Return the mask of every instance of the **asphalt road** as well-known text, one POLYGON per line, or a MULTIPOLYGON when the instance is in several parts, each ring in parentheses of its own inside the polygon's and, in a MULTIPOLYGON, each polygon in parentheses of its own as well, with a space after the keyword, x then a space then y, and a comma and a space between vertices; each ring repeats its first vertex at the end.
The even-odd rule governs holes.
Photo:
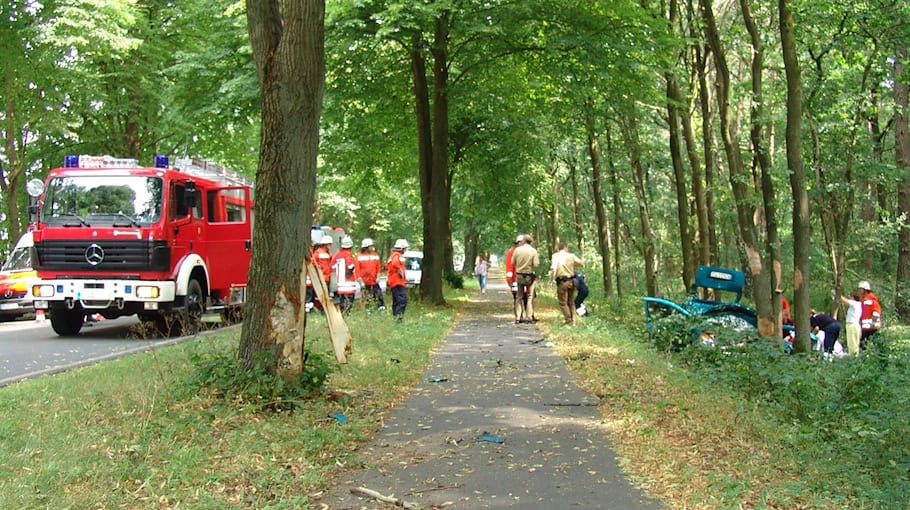
POLYGON ((30 320, 0 323, 0 387, 23 379, 37 377, 115 358, 130 354, 180 342, 184 338, 142 338, 135 327, 140 323, 134 316, 85 324, 79 336, 67 338, 57 336, 52 329, 49 322, 37 322, 30 320))

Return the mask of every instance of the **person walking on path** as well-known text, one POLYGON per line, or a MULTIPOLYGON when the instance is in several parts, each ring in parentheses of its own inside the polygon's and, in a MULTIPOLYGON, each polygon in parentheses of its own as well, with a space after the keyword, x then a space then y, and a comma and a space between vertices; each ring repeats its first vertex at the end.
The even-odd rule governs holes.
POLYGON ((485 293, 486 291, 488 271, 488 265, 486 256, 482 253, 479 257, 478 263, 475 267, 475 275, 478 280, 480 291, 481 293, 485 293))
POLYGON ((540 264, 538 252, 531 246, 534 239, 529 235, 524 235, 521 242, 512 255, 512 263, 515 268, 518 298, 515 299, 515 309, 516 323, 527 323, 534 322, 534 295, 537 277, 536 270, 540 264), (527 300, 520 298, 527 293, 527 300))
POLYGON ((557 296, 559 304, 563 314, 566 325, 574 325, 576 310, 574 301, 575 295, 575 276, 577 269, 583 266, 583 262, 577 256, 570 252, 566 243, 560 242, 558 246, 558 251, 552 255, 550 273, 551 278, 555 280, 557 287, 557 296))
POLYGON ((336 509, 391 508, 390 504, 369 499, 361 489, 392 496, 416 508, 549 510, 560 509, 663 510, 663 506, 632 485, 619 468, 598 403, 599 398, 580 389, 566 362, 548 345, 537 328, 504 329, 496 311, 509 302, 507 293, 494 292, 476 303, 475 311, 458 319, 451 332, 435 350, 426 372, 407 399, 383 418, 381 427, 369 445, 355 453, 365 467, 348 473, 311 503, 311 507, 336 509))
POLYGON ((851 297, 841 296, 841 300, 846 307, 845 322, 847 349, 849 354, 858 356, 861 331, 860 319, 862 314, 862 303, 857 292, 854 292, 851 297))
POLYGON ((405 312, 407 301, 406 269, 402 257, 404 251, 408 248, 408 242, 404 239, 398 239, 395 243, 386 266, 388 282, 388 286, 392 295, 392 310, 393 316, 397 321, 401 321, 405 312))
POLYGON ((384 311, 385 309, 382 289, 378 282, 378 279, 382 269, 380 258, 375 249, 374 242, 371 238, 364 238, 361 244, 361 251, 355 258, 355 277, 362 286, 362 295, 366 302, 369 308, 374 300, 378 303, 377 308, 378 311, 384 311))
POLYGON ((869 281, 861 281, 858 285, 858 290, 862 305, 862 311, 860 320, 861 328, 860 349, 865 349, 868 339, 875 335, 881 327, 882 323, 881 310, 881 306, 877 297, 872 291, 869 281))

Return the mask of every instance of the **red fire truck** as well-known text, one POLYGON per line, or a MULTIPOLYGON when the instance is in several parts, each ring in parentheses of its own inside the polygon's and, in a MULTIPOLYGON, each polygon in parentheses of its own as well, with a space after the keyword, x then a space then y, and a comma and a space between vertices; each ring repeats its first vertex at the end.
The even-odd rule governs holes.
POLYGON ((98 314, 110 318, 135 314, 164 331, 194 332, 205 314, 223 313, 226 317, 236 317, 245 299, 248 270, 250 262, 253 203, 252 182, 207 161, 178 158, 172 168, 166 156, 156 156, 154 167, 139 167, 137 160, 90 156, 66 156, 64 167, 50 171, 39 204, 32 259, 40 281, 31 286, 36 310, 48 310, 51 324, 58 336, 78 335, 86 317, 98 314))

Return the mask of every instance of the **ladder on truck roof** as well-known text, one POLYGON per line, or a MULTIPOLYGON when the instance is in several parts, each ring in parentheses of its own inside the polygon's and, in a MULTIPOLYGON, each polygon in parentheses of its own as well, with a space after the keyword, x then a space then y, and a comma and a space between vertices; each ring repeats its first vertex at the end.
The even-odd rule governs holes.
POLYGON ((224 186, 247 186, 252 188, 254 185, 254 181, 247 177, 229 170, 220 165, 205 160, 193 158, 177 158, 174 164, 174 168, 187 174, 215 181, 224 186))

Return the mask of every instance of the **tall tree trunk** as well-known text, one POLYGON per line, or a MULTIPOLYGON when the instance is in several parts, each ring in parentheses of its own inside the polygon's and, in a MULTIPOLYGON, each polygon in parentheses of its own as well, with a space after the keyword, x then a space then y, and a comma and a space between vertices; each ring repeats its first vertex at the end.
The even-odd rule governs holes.
POLYGON ((587 143, 587 149, 592 171, 592 197, 595 207, 595 216, 597 227, 597 239, 603 271, 602 278, 604 289, 604 297, 610 297, 612 293, 612 286, 610 268, 609 231, 603 198, 601 167, 599 146, 596 134, 594 108, 594 101, 589 98, 585 105, 585 112, 587 143))
POLYGON ((429 209, 423 208, 424 265, 420 288, 420 295, 423 300, 434 305, 440 305, 445 303, 442 291, 442 277, 445 260, 445 247, 448 237, 450 210, 448 159, 448 131, 449 127, 448 108, 448 67, 449 11, 444 11, 439 14, 435 21, 434 40, 431 49, 433 57, 433 104, 431 153, 433 158, 428 168, 427 185, 428 200, 422 199, 422 205, 429 205, 429 209))
POLYGON ((18 118, 13 87, 17 84, 14 67, 10 66, 4 72, 6 76, 5 82, 7 86, 5 93, 7 100, 5 106, 4 146, 8 165, 5 169, 0 164, 0 190, 3 194, 9 240, 14 246, 21 234, 21 223, 19 207, 19 197, 22 177, 25 173, 26 139, 18 137, 20 130, 17 124, 18 118))
POLYGON ((643 166, 641 160, 641 147, 637 129, 638 125, 637 114, 619 114, 620 128, 626 147, 632 172, 635 192, 639 211, 640 227, 640 240, 645 269, 646 289, 647 295, 652 296, 657 295, 658 290, 656 274, 656 254, 654 238, 644 183, 645 179, 643 166))
MULTIPOLYGON (((621 214, 621 203, 620 190, 618 180, 618 173, 614 163, 613 157, 612 138, 608 123, 605 132, 608 168, 611 186, 612 204, 612 212, 611 216, 613 226, 610 239, 610 245, 612 245, 614 266, 613 273, 615 275, 616 287, 616 296, 622 300, 620 245, 621 226, 620 222, 621 214)), ((607 267, 606 265, 603 272, 607 272, 607 267)))
POLYGON ((782 51, 787 83, 787 112, 786 143, 787 165, 790 175, 790 182, 793 204, 794 296, 792 307, 792 316, 796 329, 797 338, 795 344, 795 352, 808 352, 810 348, 810 327, 809 323, 810 305, 809 293, 810 285, 810 213, 805 173, 801 153, 801 138, 802 94, 801 73, 796 51, 793 17, 790 8, 790 0, 779 0, 779 26, 781 37, 782 51))
POLYGON ((475 262, 480 252, 479 241, 479 235, 474 224, 473 220, 469 220, 466 236, 464 241, 465 249, 465 258, 463 267, 463 271, 469 274, 473 274, 475 269, 475 262))
POLYGON ((683 164, 680 143, 679 114, 679 107, 682 103, 682 96, 675 78, 668 72, 665 76, 667 84, 666 94, 668 101, 667 105, 669 132, 669 143, 676 196, 677 222, 679 230, 681 250, 683 261, 682 274, 683 288, 689 289, 694 281, 696 261, 694 245, 689 224, 689 199, 685 168, 683 164))
POLYGON ((324 1, 306 0, 298 2, 259 1, 247 0, 247 10, 250 38, 260 86, 262 119, 259 168, 257 174, 257 224, 253 234, 253 252, 249 275, 249 293, 240 341, 239 358, 246 369, 256 366, 259 353, 272 352, 276 369, 291 378, 302 373, 305 323, 302 302, 301 271, 308 252, 316 182, 316 167, 319 143, 319 121, 324 88, 324 1))
POLYGON ((560 241, 559 234, 560 213, 559 212, 559 203, 562 196, 561 189, 561 184, 558 175, 559 167, 557 161, 551 153, 549 176, 551 189, 551 201, 548 207, 544 207, 547 213, 547 243, 540 242, 539 247, 546 246, 549 254, 555 253, 557 245, 560 241))
MULTIPOLYGON (((881 109, 879 103, 879 87, 877 83, 872 83, 869 94, 869 107, 866 113, 866 125, 872 144, 872 163, 881 164, 884 160, 884 149, 883 140, 886 131, 881 130, 879 116, 881 109)), ((859 186, 862 194, 860 212, 861 225, 871 225, 877 222, 876 207, 878 198, 877 187, 874 182, 865 179, 859 186)), ((873 266, 875 250, 870 246, 863 251, 863 274, 873 274, 873 266)))
POLYGON ((906 321, 910 316, 910 129, 908 129, 908 106, 908 85, 910 85, 910 74, 907 70, 908 48, 906 42, 898 50, 894 65, 894 98, 896 107, 895 116, 895 157, 897 165, 905 174, 899 185, 897 214, 902 223, 899 235, 899 248, 896 278, 895 311, 898 318, 906 321))
POLYGON ((701 46, 696 46, 696 57, 699 93, 698 99, 701 111, 702 143, 704 166, 705 198, 704 208, 707 224, 707 236, 703 242, 707 243, 708 257, 706 264, 716 264, 718 260, 718 243, 716 229, 716 221, 714 203, 714 142, 710 90, 707 79, 708 49, 702 50, 701 46))
POLYGON ((773 290, 770 297, 771 315, 774 319, 776 338, 780 338, 782 334, 782 319, 781 306, 782 258, 778 227, 777 210, 775 205, 776 197, 771 171, 771 164, 769 152, 764 143, 763 133, 765 129, 763 87, 763 64, 764 50, 761 35, 751 13, 750 0, 739 0, 745 24, 749 33, 753 51, 751 66, 752 91, 750 113, 750 139, 754 156, 753 162, 757 162, 760 169, 760 183, 764 218, 766 251, 765 266, 772 268, 770 285, 773 290))
MULTIPOLYGON (((681 251, 683 259, 681 276, 683 281, 683 288, 688 289, 693 284, 696 262, 695 250, 689 223, 689 205, 688 186, 686 180, 686 173, 683 163, 680 142, 680 112, 683 108, 684 102, 673 70, 665 72, 667 107, 667 119, 669 131, 669 146, 673 171, 677 210, 677 223, 679 228, 681 251)), ((678 15, 677 0, 670 0, 668 26, 669 32, 675 34, 678 15)))
POLYGON ((585 250, 584 226, 582 225, 581 214, 581 197, 579 193, 577 166, 573 160, 569 165, 571 185, 572 187, 572 204, 573 222, 575 233, 576 244, 578 249, 579 256, 583 257, 585 250))
POLYGON ((700 0, 705 24, 705 35, 712 49, 716 70, 719 114, 721 125, 721 133, 729 168, 729 178, 735 201, 741 242, 745 251, 747 269, 752 280, 752 289, 754 302, 758 318, 758 331, 761 336, 771 337, 776 335, 775 321, 771 311, 771 278, 763 264, 757 231, 754 223, 755 209, 750 199, 749 175, 745 170, 730 107, 731 97, 731 88, 730 75, 719 36, 710 0, 700 0))

